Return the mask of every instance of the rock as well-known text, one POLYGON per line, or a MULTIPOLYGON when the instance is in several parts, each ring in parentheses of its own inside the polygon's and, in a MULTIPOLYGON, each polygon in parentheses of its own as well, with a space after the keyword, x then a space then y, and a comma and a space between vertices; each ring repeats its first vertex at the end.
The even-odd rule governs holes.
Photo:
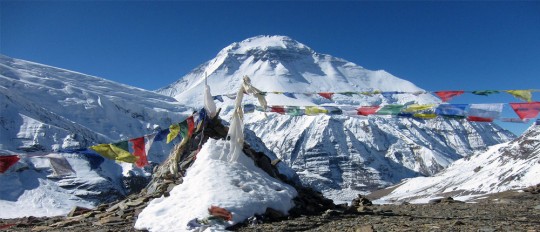
POLYGON ((357 227, 355 230, 355 232, 374 232, 373 226, 371 225, 365 225, 363 226, 357 227))
POLYGON ((353 199, 351 203, 351 206, 356 206, 354 207, 361 206, 371 206, 372 204, 372 202, 371 201, 360 194, 358 194, 357 198, 353 199))
POLYGON ((458 220, 454 222, 453 225, 453 226, 457 226, 464 225, 466 224, 462 222, 463 221, 458 220))
POLYGON ((540 205, 538 205, 534 207, 534 209, 539 210, 540 210, 540 205))
POLYGON ((359 206, 361 207, 357 207, 356 210, 358 213, 362 213, 373 212, 373 210, 366 206, 359 206))
POLYGON ((328 209, 330 210, 326 210, 323 214, 322 217, 325 218, 330 218, 334 216, 340 215, 341 213, 340 211, 334 210, 328 209))
POLYGON ((87 208, 76 206, 67 214, 67 217, 72 217, 86 213, 92 211, 92 210, 87 208))
POLYGON ((119 217, 105 217, 101 219, 100 218, 99 223, 103 225, 104 224, 108 224, 112 223, 121 222, 123 221, 123 219, 119 217))
POLYGON ((48 226, 37 226, 31 229, 33 230, 30 231, 48 231, 53 230, 53 228, 48 226))
POLYGON ((284 217, 284 214, 276 210, 271 208, 267 208, 265 214, 266 218, 270 219, 271 220, 277 220, 284 217))
POLYGON ((145 200, 146 199, 142 198, 140 199, 139 199, 125 203, 125 205, 130 206, 138 206, 143 204, 144 202, 145 204, 145 200))

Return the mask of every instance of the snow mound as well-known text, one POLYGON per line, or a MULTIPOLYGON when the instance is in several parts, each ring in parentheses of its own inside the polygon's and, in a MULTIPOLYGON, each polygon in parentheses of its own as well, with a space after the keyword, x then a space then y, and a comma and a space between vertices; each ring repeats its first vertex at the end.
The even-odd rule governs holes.
POLYGON ((203 146, 194 163, 188 170, 183 183, 172 190, 169 197, 163 197, 153 200, 139 215, 135 225, 135 229, 146 229, 150 231, 187 231, 187 223, 194 218, 202 219, 209 216, 208 210, 212 205, 224 208, 232 213, 233 219, 219 229, 241 222, 251 216, 264 213, 268 207, 286 214, 293 206, 293 198, 298 194, 293 187, 282 183, 278 180, 273 178, 256 166, 250 158, 244 155, 240 156, 236 163, 228 163, 225 158, 229 151, 229 141, 209 139, 207 143, 203 146))

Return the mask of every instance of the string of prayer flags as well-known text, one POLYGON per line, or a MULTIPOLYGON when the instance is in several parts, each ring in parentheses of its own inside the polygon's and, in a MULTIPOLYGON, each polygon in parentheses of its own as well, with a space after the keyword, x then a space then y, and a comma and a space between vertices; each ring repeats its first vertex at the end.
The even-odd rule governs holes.
POLYGON ((379 110, 380 106, 362 106, 357 109, 357 115, 361 115, 366 116, 374 114, 379 110))
POLYGON ((484 90, 482 91, 472 91, 471 93, 476 95, 487 96, 492 94, 496 94, 500 92, 496 90, 484 90))
POLYGON ((468 104, 441 104, 435 109, 435 114, 447 117, 460 118, 465 118, 466 116, 466 108, 470 105, 468 104))
POLYGON ((453 98, 457 96, 461 95, 465 92, 461 90, 458 91, 438 91, 434 92, 443 102, 447 102, 453 98))
POLYGON ((123 149, 113 144, 97 144, 99 145, 92 146, 89 148, 95 151, 101 155, 105 157, 113 160, 131 163, 136 163, 134 162, 138 159, 126 150, 123 149))
POLYGON ((12 166, 17 163, 20 159, 17 155, 8 155, 6 156, 0 156, 0 173, 4 173, 6 171, 12 166))
POLYGON ((321 92, 319 93, 318 94, 318 95, 325 98, 329 100, 332 100, 332 97, 334 93, 328 92, 321 92))
POLYGON ((504 104, 499 104, 495 103, 497 104, 470 104, 467 113, 467 118, 469 121, 484 122, 491 122, 495 119, 499 117, 502 111, 503 105, 504 104))
POLYGON ((395 115, 399 114, 404 107, 404 105, 395 105, 389 104, 391 105, 386 105, 384 106, 375 113, 378 115, 395 115))
POLYGON ((338 94, 344 95, 350 97, 351 97, 355 94, 358 94, 355 92, 339 92, 338 94))
POLYGON ((512 95, 517 98, 525 101, 530 102, 532 101, 532 95, 531 90, 507 90, 506 92, 512 95))
POLYGON ((511 108, 512 108, 519 117, 521 119, 527 119, 536 118, 538 115, 540 111, 540 102, 528 102, 526 103, 510 103, 511 108))
POLYGON ((173 124, 169 126, 169 134, 167 136, 167 140, 166 142, 167 144, 174 140, 178 135, 180 131, 180 125, 178 124, 173 124))
POLYGON ((343 114, 343 111, 337 107, 333 106, 323 106, 323 107, 327 112, 328 114, 333 115, 339 115, 343 114))
POLYGON ((138 157, 136 163, 135 161, 136 166, 140 168, 144 167, 149 164, 148 163, 145 146, 145 138, 143 137, 139 137, 141 138, 137 138, 129 140, 132 144, 133 154, 134 156, 138 157))

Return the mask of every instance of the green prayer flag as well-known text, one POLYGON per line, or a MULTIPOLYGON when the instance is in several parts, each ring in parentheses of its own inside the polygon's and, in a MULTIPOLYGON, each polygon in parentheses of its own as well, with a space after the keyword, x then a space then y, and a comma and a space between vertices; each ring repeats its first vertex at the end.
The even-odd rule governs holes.
POLYGON ((128 141, 120 141, 122 142, 114 143, 113 145, 126 151, 129 151, 129 148, 128 141))
POLYGON ((485 90, 483 91, 472 91, 473 94, 478 95, 487 96, 491 94, 495 94, 500 92, 496 90, 485 90))
POLYGON ((299 108, 301 107, 295 106, 289 106, 287 107, 286 108, 286 112, 288 115, 299 116, 304 114, 303 110, 301 109, 299 108))
POLYGON ((517 98, 525 101, 530 102, 532 101, 532 95, 531 90, 507 90, 506 92, 512 95, 517 98))
POLYGON ((186 120, 182 122, 181 122, 179 126, 179 131, 180 135, 184 138, 187 138, 189 130, 189 128, 187 120, 186 120))
POLYGON ((137 159, 138 158, 132 155, 132 154, 125 150, 112 144, 99 144, 97 145, 89 147, 101 155, 105 157, 113 160, 131 163, 135 163, 137 159))
POLYGON ((379 115, 395 115, 399 114, 404 107, 404 105, 386 105, 379 109, 376 114, 379 115))
POLYGON ((172 124, 174 125, 170 125, 169 130, 169 134, 167 136, 167 141, 165 142, 169 143, 175 139, 178 135, 180 130, 180 126, 177 124, 172 124))

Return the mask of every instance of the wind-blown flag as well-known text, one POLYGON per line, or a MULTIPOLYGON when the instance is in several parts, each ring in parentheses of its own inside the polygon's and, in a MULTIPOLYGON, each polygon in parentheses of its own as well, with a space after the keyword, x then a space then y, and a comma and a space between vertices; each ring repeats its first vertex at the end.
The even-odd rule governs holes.
POLYGON ((251 113, 255 111, 256 107, 254 104, 246 104, 243 106, 244 114, 249 113, 251 113))
POLYGON ((530 102, 532 101, 532 95, 531 90, 507 90, 506 92, 512 95, 517 98, 525 101, 530 102))
POLYGON ((128 140, 132 143, 133 153, 134 156, 138 157, 137 161, 135 163, 137 167, 141 168, 147 165, 148 165, 147 155, 145 147, 145 140, 144 136, 139 138, 128 140))
POLYGON ((131 154, 127 151, 119 147, 112 144, 97 144, 99 145, 92 146, 89 148, 95 151, 99 154, 105 157, 113 160, 131 163, 135 162, 137 158, 131 154))
POLYGON ((191 137, 194 131, 195 127, 194 123, 194 119, 193 116, 189 116, 186 120, 188 125, 188 136, 191 137))
POLYGON ((324 109, 328 111, 328 114, 335 115, 339 115, 343 114, 343 111, 337 107, 333 106, 322 106, 324 109))
POLYGON ((222 97, 222 95, 215 95, 217 96, 213 96, 213 100, 217 100, 221 102, 225 102, 224 101, 222 97))
POLYGON ((540 102, 530 102, 526 103, 509 103, 511 107, 520 118, 521 119, 527 119, 536 118, 538 115, 540 111, 540 102))
POLYGON ((286 113, 289 115, 298 116, 303 115, 305 114, 304 110, 297 106, 287 106, 286 109, 286 113))
POLYGON ((170 131, 169 132, 169 128, 166 128, 166 129, 159 131, 156 135, 154 139, 154 141, 161 141, 166 138, 167 138, 168 135, 170 131))
POLYGON ((325 109, 321 109, 315 106, 306 106, 305 109, 305 113, 308 115, 314 115, 323 113, 325 114, 329 112, 325 109))
POLYGON ((284 114, 285 112, 285 110, 283 106, 271 106, 270 112, 276 112, 274 113, 284 114))
POLYGON ((169 134, 167 135, 167 139, 166 143, 169 143, 175 139, 178 135, 180 131, 180 125, 176 123, 169 126, 169 134))
POLYGON ((459 118, 464 118, 466 115, 466 108, 470 105, 468 104, 441 104, 436 108, 435 113, 437 115, 442 115, 440 116, 459 118))
POLYGON ((283 95, 288 97, 291 98, 296 98, 295 94, 290 92, 284 92, 283 95))
POLYGON ((58 154, 49 154, 44 157, 48 157, 53 171, 53 175, 48 177, 57 177, 68 176, 72 174, 76 173, 73 169, 69 162, 68 162, 66 158, 58 154))
POLYGON ((17 163, 20 159, 17 155, 9 155, 7 156, 0 156, 0 173, 4 173, 6 171, 12 166, 17 163))
POLYGON ((339 92, 338 94, 344 95, 350 97, 351 97, 355 94, 358 94, 355 92, 339 92))
POLYGON ((151 134, 147 136, 146 137, 145 149, 145 153, 148 157, 149 153, 149 151, 154 141, 157 134, 156 132, 155 134, 151 134))
POLYGON ((415 112, 428 110, 434 107, 436 105, 431 104, 427 105, 411 104, 412 105, 408 105, 403 111, 404 112, 415 112))
POLYGON ((460 90, 458 91, 438 91, 434 92, 437 96, 443 100, 443 102, 447 102, 453 98, 460 95, 464 93, 464 91, 460 90))
POLYGON ((474 91, 470 92, 474 94, 477 95, 487 96, 491 94, 496 94, 500 92, 496 90, 484 90, 482 91, 474 91))
POLYGON ((375 113, 378 115, 395 115, 399 114, 404 107, 404 105, 386 105, 384 106, 375 113))
POLYGON ((422 113, 417 113, 413 115, 414 117, 422 119, 433 119, 437 117, 437 115, 436 114, 422 113))
POLYGON ((362 106, 357 109, 357 115, 361 115, 366 116, 374 114, 379 110, 380 106, 362 106))
POLYGON ((330 100, 332 100, 332 97, 334 93, 328 92, 321 92, 317 94, 320 95, 320 96, 330 100))
POLYGON ((486 122, 492 122, 494 118, 495 119, 499 117, 501 113, 502 112, 503 104, 499 103, 495 103, 491 104, 470 104, 469 108, 467 112, 467 118, 469 121, 486 122))

